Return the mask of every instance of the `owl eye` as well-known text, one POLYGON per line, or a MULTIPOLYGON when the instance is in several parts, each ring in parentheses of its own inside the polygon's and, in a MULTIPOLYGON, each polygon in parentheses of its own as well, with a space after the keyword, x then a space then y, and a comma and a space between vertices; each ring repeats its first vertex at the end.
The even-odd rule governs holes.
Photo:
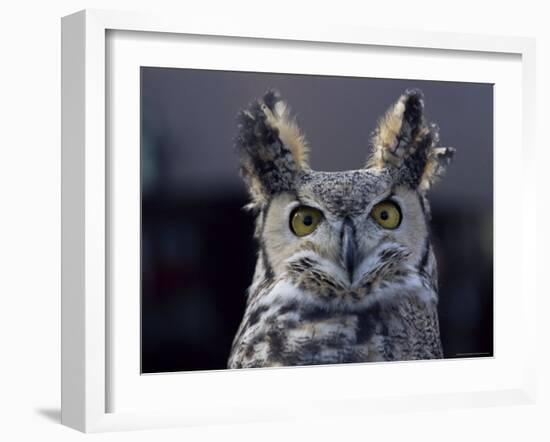
POLYGON ((322 212, 315 208, 304 206, 300 206, 293 210, 290 216, 290 227, 292 231, 296 236, 301 237, 311 234, 317 227, 323 217, 322 212))
POLYGON ((387 229, 394 229, 398 227, 401 223, 402 217, 401 211, 398 205, 392 201, 386 200, 375 205, 372 210, 371 213, 372 218, 381 226, 387 229))

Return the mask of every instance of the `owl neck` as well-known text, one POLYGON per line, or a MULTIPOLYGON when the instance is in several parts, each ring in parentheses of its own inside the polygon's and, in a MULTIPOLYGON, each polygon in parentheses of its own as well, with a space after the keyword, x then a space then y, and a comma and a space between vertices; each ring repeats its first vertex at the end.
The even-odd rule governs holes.
POLYGON ((264 285, 271 284, 274 280, 274 273, 267 259, 267 256, 264 247, 260 246, 259 250, 252 282, 252 284, 249 289, 249 294, 255 292, 260 284, 264 285))

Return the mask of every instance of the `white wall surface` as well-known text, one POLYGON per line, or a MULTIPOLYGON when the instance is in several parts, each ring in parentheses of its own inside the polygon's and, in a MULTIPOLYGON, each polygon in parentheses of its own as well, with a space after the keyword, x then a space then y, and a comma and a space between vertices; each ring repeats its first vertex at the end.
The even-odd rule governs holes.
MULTIPOLYGON (((188 14, 210 14, 248 17, 274 27, 289 14, 307 21, 347 23, 394 29, 415 29, 529 36, 537 37, 538 113, 538 137, 541 156, 548 160, 550 147, 544 135, 550 116, 546 103, 549 97, 550 59, 550 34, 545 2, 526 0, 519 2, 487 2, 464 0, 451 2, 418 0, 414 2, 398 0, 373 2, 303 2, 280 0, 275 2, 202 0, 198 1, 61 0, 46 2, 22 0, 3 3, 0 9, 0 135, 0 296, 3 304, 0 310, 0 441, 39 440, 72 441, 91 437, 101 441, 149 440, 255 440, 431 440, 549 440, 550 395, 549 324, 545 312, 549 311, 548 292, 540 281, 539 347, 539 399, 537 405, 369 416, 360 421, 348 419, 274 424, 134 432, 86 436, 60 425, 60 51, 60 17, 84 8, 104 8, 188 14)), ((548 235, 543 229, 550 211, 540 203, 538 210, 539 238, 538 264, 541 282, 547 257, 548 235)), ((538 174, 541 195, 547 189, 545 164, 540 160, 538 174)))

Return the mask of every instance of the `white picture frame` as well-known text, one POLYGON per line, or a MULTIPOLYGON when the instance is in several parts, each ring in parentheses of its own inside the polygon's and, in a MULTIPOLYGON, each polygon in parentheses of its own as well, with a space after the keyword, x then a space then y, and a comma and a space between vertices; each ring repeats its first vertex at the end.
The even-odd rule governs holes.
MULTIPOLYGON (((185 400, 193 405, 186 407, 175 402, 166 407, 158 403, 162 396, 155 397, 156 407, 114 410, 110 401, 114 355, 110 340, 113 333, 113 316, 109 294, 111 287, 110 244, 114 230, 108 229, 109 214, 117 200, 111 196, 108 145, 111 135, 105 128, 110 114, 108 95, 111 76, 106 75, 109 55, 107 36, 113 32, 150 32, 183 37, 187 35, 278 41, 289 45, 301 43, 362 47, 425 49, 441 53, 468 53, 482 61, 485 54, 507 54, 517 57, 520 63, 521 89, 518 93, 520 109, 514 109, 521 117, 521 126, 517 128, 521 150, 523 187, 518 190, 523 206, 535 207, 534 162, 535 48, 534 39, 404 31, 398 33, 385 30, 331 26, 281 24, 275 29, 267 29, 260 23, 227 23, 189 17, 168 17, 112 11, 86 10, 63 18, 62 25, 62 421, 65 425, 86 432, 279 419, 290 417, 326 416, 336 414, 359 415, 375 410, 393 411, 415 409, 461 407, 533 402, 535 394, 534 344, 536 301, 535 266, 529 265, 528 256, 535 256, 536 240, 534 231, 520 224, 521 234, 516 244, 522 271, 516 282, 520 290, 518 308, 523 314, 517 320, 521 325, 522 351, 517 353, 513 374, 486 388, 472 381, 478 369, 482 380, 498 366, 493 362, 475 364, 463 360, 452 363, 441 361, 428 364, 355 365, 351 367, 319 367, 296 369, 215 372, 202 379, 196 376, 192 382, 209 382, 226 392, 215 398, 217 393, 196 389, 185 400), (392 370, 397 376, 404 365, 410 376, 421 375, 439 363, 433 373, 469 372, 459 389, 451 393, 434 384, 427 393, 409 392, 370 395, 360 391, 356 394, 333 391, 324 396, 316 396, 307 384, 319 372, 328 379, 345 369, 345 377, 354 378, 369 369, 371 373, 392 370), (258 408, 254 398, 236 394, 240 385, 248 385, 252 392, 267 381, 276 385, 289 380, 311 395, 302 404, 298 401, 264 403, 258 408), (201 405, 201 394, 209 403, 201 405)), ((143 391, 145 397, 177 383, 177 376, 160 375, 149 377, 143 391)), ((506 329, 505 317, 496 316, 495 321, 506 329)), ((495 118, 503 118, 497 102, 495 106, 495 118)), ((495 254, 504 253, 495 239, 495 254)), ((504 159, 498 167, 512 167, 504 159)), ((126 392, 138 385, 127 383, 126 392)), ((497 351, 494 360, 500 362, 497 351)), ((129 403, 137 399, 129 396, 129 403)))

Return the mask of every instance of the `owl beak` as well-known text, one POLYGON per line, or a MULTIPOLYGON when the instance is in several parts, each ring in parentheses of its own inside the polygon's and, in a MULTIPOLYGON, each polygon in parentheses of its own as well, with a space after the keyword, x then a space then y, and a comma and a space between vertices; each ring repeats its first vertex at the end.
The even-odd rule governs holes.
POLYGON ((357 257, 355 235, 355 229, 353 223, 350 218, 346 217, 343 224, 342 231, 342 259, 344 263, 349 277, 350 283, 353 281, 353 275, 355 268, 357 257))

